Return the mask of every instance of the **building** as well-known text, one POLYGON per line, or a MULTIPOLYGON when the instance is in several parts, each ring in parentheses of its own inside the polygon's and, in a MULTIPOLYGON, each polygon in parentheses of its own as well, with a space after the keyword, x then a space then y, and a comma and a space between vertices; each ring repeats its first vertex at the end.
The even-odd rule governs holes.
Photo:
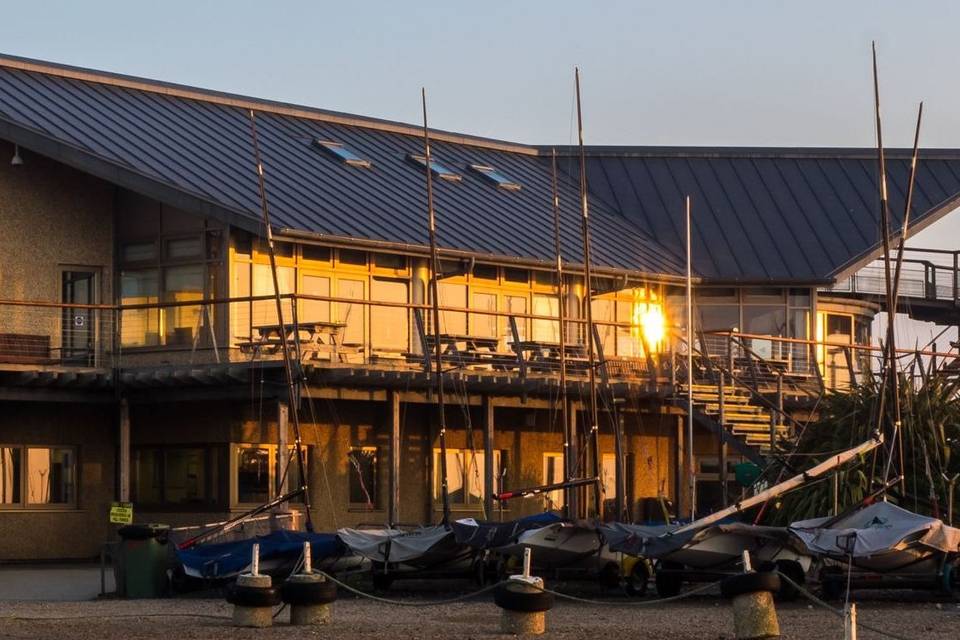
MULTIPOLYGON (((426 522, 439 517, 436 402, 422 348, 439 338, 449 362, 448 469, 454 515, 516 515, 562 506, 563 495, 498 507, 493 492, 561 479, 565 428, 582 435, 570 442, 578 474, 585 474, 586 337, 595 333, 601 382, 600 469, 606 500, 622 499, 640 518, 645 497, 690 502, 683 461, 685 406, 676 396, 685 375, 683 196, 693 196, 696 341, 696 491, 701 509, 717 505, 728 465, 747 458, 761 463, 772 442, 790 437, 792 413, 808 410, 812 393, 849 384, 869 371, 869 321, 879 308, 873 291, 844 284, 880 255, 873 151, 852 149, 588 148, 594 330, 586 329, 576 156, 571 148, 557 148, 569 350, 568 425, 561 423, 557 346, 560 340, 549 149, 440 131, 432 133, 438 233, 442 264, 440 332, 423 312, 429 302, 422 130, 413 126, 7 56, 0 58, 0 159, 0 240, 0 560, 91 558, 114 532, 106 515, 113 500, 133 501, 137 520, 188 526, 225 519, 297 485, 286 472, 293 440, 277 338, 272 276, 265 249, 249 114, 255 110, 278 255, 277 271, 287 319, 297 322, 302 428, 315 524, 322 529, 372 522, 426 522), (710 389, 721 369, 734 376, 730 411, 720 421, 710 389), (614 424, 622 425, 620 477, 614 424)), ((960 194, 960 151, 926 152, 918 177, 913 224, 927 226, 952 210, 960 194)), ((889 156, 894 221, 900 221, 908 156, 899 150, 889 156)), ((951 299, 936 300, 956 324, 956 262, 951 299)))

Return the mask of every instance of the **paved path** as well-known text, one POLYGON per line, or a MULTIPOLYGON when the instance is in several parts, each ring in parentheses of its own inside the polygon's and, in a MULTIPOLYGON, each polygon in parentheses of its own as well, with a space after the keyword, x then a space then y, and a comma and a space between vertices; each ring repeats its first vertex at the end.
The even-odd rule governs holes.
MULTIPOLYGON (((31 566, 0 567, 0 601, 81 601, 95 599, 100 592, 100 565, 42 565, 31 566)), ((107 592, 114 591, 113 571, 108 569, 106 588, 107 592)))

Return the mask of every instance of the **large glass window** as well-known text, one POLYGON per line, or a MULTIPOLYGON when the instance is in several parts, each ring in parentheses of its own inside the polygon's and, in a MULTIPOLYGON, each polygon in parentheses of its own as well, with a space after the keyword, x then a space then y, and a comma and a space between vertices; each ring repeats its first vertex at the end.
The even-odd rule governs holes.
MULTIPOLYGON (((397 352, 402 352, 408 350, 409 334, 408 309, 403 307, 385 306, 374 306, 371 315, 371 345, 373 349, 397 352)), ((404 280, 385 279, 374 277, 371 283, 371 300, 398 303, 408 303, 408 283, 404 280)))
MULTIPOLYGON (((317 300, 304 299, 300 301, 299 322, 313 322, 318 321, 325 322, 330 320, 330 302, 317 300)), ((303 273, 301 281, 301 293, 306 295, 330 297, 330 276, 303 273)))
POLYGON ((76 499, 75 490, 76 462, 74 448, 50 448, 30 447, 26 449, 27 502, 34 505, 53 504, 73 504, 76 499))
MULTIPOLYGON (((536 319, 533 322, 533 340, 545 342, 559 342, 559 321, 555 321, 536 319)), ((554 295, 533 294, 533 315, 555 317, 559 318, 559 299, 554 295)))
MULTIPOLYGON (((121 320, 121 341, 124 346, 150 346, 160 344, 160 317, 158 308, 123 310, 121 320)), ((121 275, 121 291, 120 300, 122 305, 154 305, 159 302, 160 282, 158 268, 141 270, 123 271, 121 275)))
MULTIPOLYGON (((440 307, 467 308, 467 285, 441 282, 438 285, 440 307)), ((440 325, 438 333, 442 334, 463 335, 467 333, 466 322, 466 314, 462 312, 446 311, 440 311, 440 325)))
MULTIPOLYGON (((343 341, 351 343, 364 343, 366 306, 362 304, 338 303, 339 321, 345 323, 346 327, 343 334, 343 341)), ((337 280, 338 292, 338 297, 349 299, 363 300, 365 296, 365 284, 364 280, 344 279, 337 280)))
MULTIPOLYGON (((272 272, 269 264, 253 264, 253 296, 275 296, 275 292, 272 272)), ((269 325, 276 325, 278 321, 275 299, 264 299, 253 303, 252 323, 254 327, 269 325)), ((277 278, 281 295, 295 293, 295 271, 294 267, 277 266, 277 278)), ((285 323, 292 323, 292 306, 287 298, 284 302, 283 311, 285 323)))
POLYGON ((242 503, 255 503, 259 504, 268 502, 272 493, 273 465, 270 447, 264 446, 241 446, 236 449, 235 455, 237 474, 237 502, 242 503))
MULTIPOLYGON (((481 450, 457 449, 447 449, 447 484, 450 503, 459 506, 479 506, 483 502, 485 494, 484 483, 485 453, 481 450)), ((440 478, 440 449, 434 449, 433 488, 434 501, 438 503, 443 499, 440 478)), ((494 477, 500 477, 506 461, 506 451, 494 450, 494 477)))
POLYGON ((167 505, 179 507, 193 506, 208 506, 218 502, 220 477, 218 470, 219 449, 212 446, 179 447, 175 446, 149 446, 135 448, 131 455, 132 479, 132 498, 134 502, 152 505, 167 505))
POLYGON ((21 452, 20 448, 6 447, 0 447, 0 505, 15 505, 21 503, 21 483, 22 479, 21 452))
MULTIPOLYGON (((470 314, 470 328, 471 334, 481 337, 497 338, 497 316, 485 314, 470 314)), ((495 312, 497 309, 497 293, 473 291, 472 295, 471 308, 479 310, 495 312)))
MULTIPOLYGON (((563 454, 551 452, 543 454, 543 471, 542 482, 545 484, 552 484, 559 483, 564 481, 563 459, 563 454)), ((555 490, 545 493, 546 508, 552 510, 558 510, 564 507, 564 490, 555 490)))
MULTIPOLYGON (((786 318, 786 308, 782 305, 777 306, 767 305, 743 305, 743 331, 749 334, 785 337, 787 333, 786 318)), ((749 340, 749 346, 756 356, 766 359, 782 359, 785 355, 784 343, 775 341, 755 338, 749 340)))
MULTIPOLYGON (((166 302, 185 302, 202 300, 204 293, 204 265, 189 265, 185 266, 167 268, 164 273, 164 298, 166 302)), ((168 307, 164 309, 165 343, 172 345, 191 345, 200 331, 201 317, 201 307, 197 305, 168 307)))

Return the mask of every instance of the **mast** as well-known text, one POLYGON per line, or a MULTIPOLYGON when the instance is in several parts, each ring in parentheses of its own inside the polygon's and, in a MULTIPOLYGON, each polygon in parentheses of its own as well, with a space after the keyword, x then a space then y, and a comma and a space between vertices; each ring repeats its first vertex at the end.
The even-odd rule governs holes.
POLYGON ((432 301, 432 312, 434 329, 435 357, 435 379, 438 401, 440 457, 441 491, 443 510, 442 524, 447 527, 450 517, 450 506, 447 473, 447 464, 445 404, 442 364, 442 345, 439 339, 440 329, 440 319, 438 285, 439 263, 435 227, 435 217, 432 187, 431 152, 428 125, 425 88, 422 88, 423 128, 424 153, 427 197, 428 228, 430 249, 430 282, 432 301))
POLYGON ((600 468, 599 439, 595 361, 595 352, 592 315, 592 287, 589 226, 589 208, 588 203, 580 85, 580 74, 578 66, 575 70, 575 81, 579 154, 580 164, 579 187, 580 191, 584 268, 585 291, 586 341, 588 346, 589 416, 592 441, 592 470, 595 481, 594 494, 596 513, 602 520, 603 514, 602 488, 600 484, 600 468))
POLYGON ((301 436, 299 416, 299 402, 291 360, 291 350, 288 344, 286 326, 284 320, 282 298, 280 292, 272 230, 264 174, 257 133, 255 112, 251 109, 249 115, 253 148, 258 177, 258 186, 268 248, 269 259, 273 283, 277 317, 280 328, 281 343, 288 400, 294 431, 296 456, 301 485, 298 489, 302 492, 305 512, 305 526, 308 533, 314 531, 311 513, 311 506, 301 436))
POLYGON ((687 349, 687 422, 686 426, 687 454, 687 464, 689 484, 690 504, 690 517, 692 521, 696 516, 696 474, 694 466, 693 419, 693 355, 694 341, 692 303, 692 261, 691 224, 692 220, 691 211, 691 196, 685 196, 686 271, 686 299, 687 349))
MULTIPOLYGON (((903 222, 897 250, 898 251, 892 285, 892 300, 893 308, 896 309, 898 302, 900 281, 906 240, 908 235, 909 224, 918 162, 919 138, 921 127, 924 102, 920 101, 918 110, 908 183, 908 188, 905 203, 903 222)), ((906 489, 906 482, 903 473, 904 465, 902 439, 902 434, 898 428, 897 434, 898 442, 899 459, 901 474, 901 490, 905 495, 906 489)), ((883 477, 885 482, 889 477, 893 456, 889 456, 883 477)), ((895 351, 891 351, 891 360, 895 361, 895 351)), ((892 333, 892 324, 891 324, 888 342, 892 333)), ((899 400, 895 408, 899 411, 899 400)), ((898 414, 897 420, 899 425, 900 418, 898 414)))
POLYGON ((902 449, 902 437, 899 433, 901 422, 899 395, 899 379, 897 367, 894 324, 896 312, 890 261, 890 220, 882 129, 876 47, 873 41, 872 46, 872 58, 875 116, 875 126, 878 156, 878 181, 880 200, 880 223, 884 256, 884 269, 887 307, 886 365, 881 384, 877 422, 878 428, 883 422, 885 413, 884 398, 888 380, 894 408, 894 416, 893 433, 889 444, 888 455, 892 458, 895 454, 895 449, 902 449))
MULTIPOLYGON (((552 148, 552 198, 557 285, 560 354, 559 389, 560 412, 563 428, 563 464, 564 480, 568 481, 574 478, 574 467, 571 451, 571 442, 575 436, 569 422, 567 395, 566 364, 565 309, 563 264, 560 234, 560 201, 558 191, 557 168, 557 158, 556 149, 552 148)), ((571 517, 571 500, 573 493, 570 487, 564 487, 564 512, 566 517, 571 517)))

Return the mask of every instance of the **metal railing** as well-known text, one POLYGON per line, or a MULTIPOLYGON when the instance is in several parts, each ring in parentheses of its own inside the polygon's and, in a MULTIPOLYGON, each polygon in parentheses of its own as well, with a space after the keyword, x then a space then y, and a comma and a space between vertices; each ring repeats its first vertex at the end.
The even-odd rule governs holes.
MULTIPOLYGON (((904 249, 904 255, 899 292, 901 297, 929 300, 960 302, 960 251, 914 248, 904 249)), ((826 290, 847 293, 859 293, 875 295, 885 295, 886 291, 885 267, 882 260, 877 260, 846 279, 838 282, 826 290)), ((891 260, 896 261, 896 253, 891 260)))

